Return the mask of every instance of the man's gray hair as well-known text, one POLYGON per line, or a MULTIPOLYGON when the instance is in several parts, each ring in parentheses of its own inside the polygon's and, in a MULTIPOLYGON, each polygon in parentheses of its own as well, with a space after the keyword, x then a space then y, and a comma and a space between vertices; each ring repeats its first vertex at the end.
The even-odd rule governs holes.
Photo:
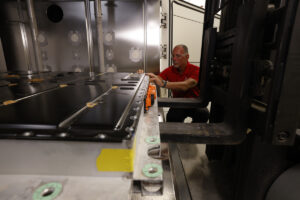
POLYGON ((178 44, 180 45, 177 45, 173 48, 175 49, 177 47, 182 47, 184 51, 185 54, 188 54, 188 47, 187 46, 183 44, 178 44))

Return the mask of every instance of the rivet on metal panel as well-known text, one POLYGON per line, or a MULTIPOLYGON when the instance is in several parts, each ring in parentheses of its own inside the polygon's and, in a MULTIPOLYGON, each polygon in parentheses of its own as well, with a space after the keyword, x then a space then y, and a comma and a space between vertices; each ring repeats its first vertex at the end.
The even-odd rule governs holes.
POLYGON ((35 134, 31 131, 27 131, 23 133, 22 136, 29 137, 34 135, 35 134))
POLYGON ((131 61, 137 63, 135 62, 139 62, 142 58, 143 54, 142 50, 138 48, 132 47, 129 51, 129 57, 131 61))
POLYGON ((138 107, 133 108, 134 111, 137 111, 141 108, 138 107))
POLYGON ((64 138, 68 136, 68 133, 63 132, 58 135, 58 136, 64 138))
POLYGON ((61 193, 62 189, 62 185, 61 183, 51 182, 52 183, 48 183, 41 186, 37 189, 35 191, 32 198, 34 200, 52 200, 54 199, 61 193))
POLYGON ((149 164, 145 165, 143 169, 142 168, 143 173, 146 177, 153 178, 155 178, 161 175, 162 175, 162 173, 163 171, 161 166, 156 164, 149 164))
POLYGON ((114 57, 114 53, 112 49, 107 49, 106 52, 106 56, 107 60, 112 60, 114 57))
POLYGON ((149 144, 159 144, 160 142, 160 140, 158 136, 150 136, 146 138, 145 141, 149 144))
POLYGON ((72 45, 77 46, 79 46, 81 42, 82 38, 81 40, 81 35, 77 30, 73 31, 75 30, 71 30, 70 32, 69 30, 68 37, 72 45))
POLYGON ((98 136, 97 137, 101 139, 105 139, 107 136, 104 134, 98 134, 98 136))
POLYGON ((126 129, 126 132, 131 133, 135 132, 134 131, 134 128, 132 127, 126 127, 125 131, 126 129))
POLYGON ((137 116, 135 115, 131 116, 130 117, 131 120, 136 120, 137 118, 137 116))

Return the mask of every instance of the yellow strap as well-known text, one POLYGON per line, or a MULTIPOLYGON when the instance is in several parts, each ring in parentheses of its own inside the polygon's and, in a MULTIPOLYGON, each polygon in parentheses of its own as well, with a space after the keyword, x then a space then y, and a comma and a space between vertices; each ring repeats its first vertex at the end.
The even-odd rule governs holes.
POLYGON ((98 104, 94 102, 88 102, 87 104, 86 102, 86 106, 89 108, 92 108, 96 106, 98 104))
POLYGON ((29 82, 34 83, 38 83, 43 81, 45 79, 35 78, 33 79, 28 79, 29 82))
POLYGON ((66 84, 60 84, 59 87, 62 88, 69 86, 66 84))
POLYGON ((112 86, 112 89, 117 89, 119 87, 117 86, 112 86))
POLYGON ((10 74, 12 75, 6 75, 6 78, 20 78, 20 76, 15 74, 10 74))
POLYGON ((129 172, 133 172, 132 151, 131 149, 102 149, 101 153, 100 154, 97 159, 96 163, 98 171, 112 171, 129 172))
POLYGON ((135 151, 135 140, 132 149, 102 149, 102 150, 99 156, 97 157, 96 164, 98 171, 115 172, 133 172, 134 167, 135 151))
POLYGON ((6 106, 7 105, 13 104, 17 102, 18 101, 12 100, 6 100, 8 101, 4 101, 3 104, 4 105, 6 106))

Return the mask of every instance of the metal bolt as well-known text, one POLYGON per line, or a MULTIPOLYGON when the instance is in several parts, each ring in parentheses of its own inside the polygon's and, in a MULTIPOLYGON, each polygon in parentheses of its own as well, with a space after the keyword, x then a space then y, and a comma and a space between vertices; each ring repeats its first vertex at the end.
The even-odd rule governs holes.
POLYGON ((134 111, 137 111, 141 108, 138 107, 133 108, 134 111))
POLYGON ((53 193, 55 189, 52 187, 48 187, 50 188, 45 188, 42 193, 42 196, 45 197, 49 196, 53 193))
POLYGON ((103 139, 107 138, 106 137, 106 135, 104 134, 98 134, 98 138, 103 139))
POLYGON ((131 116, 130 117, 131 120, 136 120, 137 118, 137 116, 135 115, 131 116))
POLYGON ((289 133, 286 131, 282 131, 277 134, 277 138, 279 142, 287 142, 289 137, 289 133))
POLYGON ((134 128, 132 127, 128 127, 125 129, 128 133, 132 133, 134 130, 134 128))
POLYGON ((59 138, 60 137, 64 138, 68 136, 68 133, 63 132, 59 134, 59 138))
POLYGON ((142 170, 144 175, 147 177, 151 178, 155 178, 161 175, 162 175, 162 173, 163 171, 161 166, 157 164, 148 164, 144 166, 142 170))
POLYGON ((34 135, 32 131, 27 131, 22 134, 22 135, 26 137, 29 137, 34 135))

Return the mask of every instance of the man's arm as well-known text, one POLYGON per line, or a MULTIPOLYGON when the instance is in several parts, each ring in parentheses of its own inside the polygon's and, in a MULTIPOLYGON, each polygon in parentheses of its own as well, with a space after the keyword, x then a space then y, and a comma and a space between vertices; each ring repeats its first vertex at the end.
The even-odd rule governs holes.
MULTIPOLYGON (((174 90, 186 91, 190 89, 191 88, 195 87, 197 85, 197 81, 196 80, 192 78, 188 78, 187 80, 179 82, 167 82, 166 86, 164 87, 166 88, 174 90)), ((161 77, 156 75, 152 73, 147 73, 147 75, 149 75, 151 81, 155 82, 156 84, 157 85, 161 87, 164 85, 163 80, 161 77)))
POLYGON ((167 82, 166 87, 166 88, 174 90, 178 90, 185 91, 189 90, 191 88, 195 87, 197 85, 197 81, 196 80, 192 78, 188 78, 187 80, 179 82, 167 82))

